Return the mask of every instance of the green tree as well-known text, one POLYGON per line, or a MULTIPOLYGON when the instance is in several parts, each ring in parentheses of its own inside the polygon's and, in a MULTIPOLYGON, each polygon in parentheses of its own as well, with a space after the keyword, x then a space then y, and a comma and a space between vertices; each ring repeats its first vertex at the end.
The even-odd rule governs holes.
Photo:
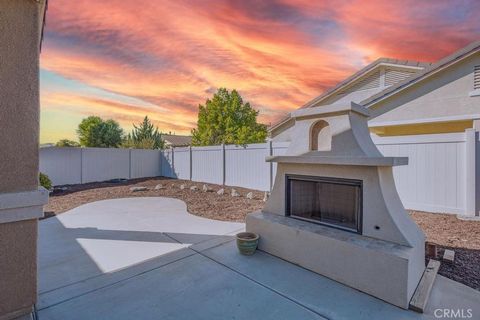
POLYGON ((265 142, 267 135, 267 129, 266 125, 257 123, 258 111, 252 108, 248 102, 244 103, 242 98, 236 90, 229 91, 224 88, 220 88, 214 95, 212 99, 207 99, 205 105, 199 105, 197 128, 192 130, 192 144, 198 146, 225 144, 231 144, 242 145, 265 142))
POLYGON ((77 142, 72 140, 66 139, 61 139, 56 143, 56 147, 80 147, 80 144, 77 142))
POLYGON ((144 119, 138 126, 133 124, 134 129, 127 136, 122 144, 123 147, 131 148, 146 149, 164 149, 164 142, 158 129, 158 128, 153 125, 147 115, 144 119))
POLYGON ((99 117, 95 116, 90 116, 82 120, 82 121, 79 125, 77 132, 79 139, 81 145, 87 147, 101 147, 105 148, 114 147, 118 147, 122 143, 123 137, 123 130, 117 122, 111 119, 105 121, 99 117))

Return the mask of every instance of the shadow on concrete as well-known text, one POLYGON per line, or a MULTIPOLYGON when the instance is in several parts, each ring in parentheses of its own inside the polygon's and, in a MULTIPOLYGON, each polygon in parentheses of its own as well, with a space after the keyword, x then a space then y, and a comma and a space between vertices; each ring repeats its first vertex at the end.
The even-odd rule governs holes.
POLYGON ((39 233, 39 294, 41 294, 109 273, 115 272, 167 254, 215 239, 219 241, 226 241, 231 240, 232 236, 209 234, 177 233, 144 231, 118 230, 107 230, 90 227, 66 228, 58 218, 53 217, 48 220, 48 232, 41 223, 39 233))

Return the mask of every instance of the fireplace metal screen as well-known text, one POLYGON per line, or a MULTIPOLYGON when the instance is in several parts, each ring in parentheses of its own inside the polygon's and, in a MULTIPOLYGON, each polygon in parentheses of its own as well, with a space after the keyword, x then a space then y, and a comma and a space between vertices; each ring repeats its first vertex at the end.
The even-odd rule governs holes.
POLYGON ((338 178, 317 177, 293 175, 287 175, 286 180, 286 215, 296 218, 326 225, 354 232, 361 233, 362 203, 362 181, 358 180, 338 178))

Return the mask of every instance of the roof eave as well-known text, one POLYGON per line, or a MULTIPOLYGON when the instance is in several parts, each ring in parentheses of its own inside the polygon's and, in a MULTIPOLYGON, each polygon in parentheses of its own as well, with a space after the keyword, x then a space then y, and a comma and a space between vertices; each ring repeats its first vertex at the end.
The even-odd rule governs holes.
POLYGON ((378 67, 383 66, 393 66, 401 68, 406 68, 420 70, 424 69, 430 63, 425 63, 416 61, 400 60, 391 59, 387 58, 379 58, 373 62, 363 68, 335 86, 321 95, 313 99, 300 107, 301 108, 307 108, 312 107, 324 100, 336 94, 343 89, 347 87, 360 78, 364 76, 374 70, 378 67))

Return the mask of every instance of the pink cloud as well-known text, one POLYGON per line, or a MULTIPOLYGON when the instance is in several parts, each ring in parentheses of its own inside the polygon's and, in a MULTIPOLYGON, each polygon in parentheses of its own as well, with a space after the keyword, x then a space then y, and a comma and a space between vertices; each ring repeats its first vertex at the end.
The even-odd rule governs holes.
MULTIPOLYGON (((46 35, 41 61, 42 68, 101 89, 144 100, 169 111, 168 120, 163 124, 185 129, 195 124, 198 104, 203 103, 217 87, 235 88, 261 112, 260 120, 266 123, 273 122, 287 112, 298 107, 343 79, 366 63, 381 56, 389 56, 402 59, 435 60, 474 40, 480 29, 480 24, 474 12, 480 10, 476 2, 462 2, 464 7, 444 1, 429 2, 407 1, 403 2, 381 1, 330 1, 282 0, 266 2, 248 1, 145 1, 82 0, 74 1, 58 0, 51 3, 48 11, 46 35)), ((112 111, 112 116, 125 118, 127 113, 123 107, 90 99, 82 103, 112 111)), ((145 112, 139 108, 128 106, 128 117, 145 112)), ((77 104, 76 108, 92 109, 77 104)))

